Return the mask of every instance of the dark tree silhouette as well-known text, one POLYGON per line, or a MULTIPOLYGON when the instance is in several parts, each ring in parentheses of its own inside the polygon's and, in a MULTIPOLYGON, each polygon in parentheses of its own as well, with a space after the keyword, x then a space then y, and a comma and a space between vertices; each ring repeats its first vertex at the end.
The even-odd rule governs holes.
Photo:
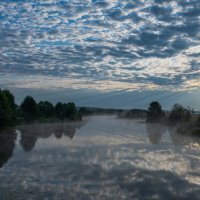
POLYGON ((174 104, 170 112, 169 117, 169 121, 172 123, 176 123, 189 121, 191 117, 192 110, 188 108, 186 108, 179 104, 174 104))
POLYGON ((85 107, 81 107, 79 110, 80 113, 84 115, 90 114, 89 113, 88 111, 85 107))
POLYGON ((53 104, 47 101, 41 101, 38 103, 39 117, 41 117, 50 118, 54 116, 54 108, 53 104))
POLYGON ((3 90, 3 93, 6 95, 8 102, 11 112, 12 123, 13 122, 16 120, 16 111, 17 105, 15 103, 15 98, 13 94, 8 90, 3 90))
POLYGON ((8 99, 4 92, 0 90, 0 128, 4 128, 10 125, 12 125, 12 116, 11 107, 10 107, 8 99))
POLYGON ((199 126, 200 128, 200 116, 198 116, 197 121, 197 126, 199 126))
POLYGON ((158 122, 163 118, 165 114, 164 113, 159 102, 155 101, 153 102, 151 102, 148 109, 147 114, 147 122, 152 122, 150 123, 158 122))
POLYGON ((77 111, 76 108, 75 104, 71 102, 70 102, 66 104, 64 104, 64 116, 67 118, 71 119, 75 119, 77 111))
POLYGON ((67 103, 68 104, 64 103, 58 102, 55 107, 55 112, 57 117, 61 119, 67 118, 68 119, 76 119, 77 115, 77 110, 75 104, 71 102, 67 103))
POLYGON ((64 108, 62 103, 60 102, 58 102, 55 106, 55 113, 58 118, 63 119, 64 117, 64 108))
POLYGON ((38 110, 36 101, 30 96, 29 96, 25 97, 25 98, 21 105, 21 108, 23 112, 24 118, 27 121, 31 121, 36 119, 38 115, 38 110))
POLYGON ((80 113, 78 112, 77 111, 75 104, 72 102, 68 103, 64 103, 58 102, 54 108, 54 105, 48 101, 41 101, 37 104, 35 100, 30 96, 26 96, 20 106, 16 105, 15 102, 15 98, 13 94, 8 90, 3 90, 3 92, 0 88, 0 130, 8 127, 12 125, 20 123, 26 121, 26 122, 30 122, 36 120, 43 120, 47 118, 49 119, 53 119, 57 118, 62 119, 79 120, 82 118, 80 113))

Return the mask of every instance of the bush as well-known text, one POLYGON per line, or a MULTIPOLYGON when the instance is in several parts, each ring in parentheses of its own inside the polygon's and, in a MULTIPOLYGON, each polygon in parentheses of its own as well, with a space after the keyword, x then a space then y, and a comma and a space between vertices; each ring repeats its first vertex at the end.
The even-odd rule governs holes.
POLYGON ((196 123, 199 128, 200 126, 200 116, 198 116, 196 123))
POLYGON ((171 123, 175 123, 186 122, 190 120, 191 116, 192 110, 188 108, 186 108, 179 104, 174 104, 170 112, 169 116, 169 120, 171 123))

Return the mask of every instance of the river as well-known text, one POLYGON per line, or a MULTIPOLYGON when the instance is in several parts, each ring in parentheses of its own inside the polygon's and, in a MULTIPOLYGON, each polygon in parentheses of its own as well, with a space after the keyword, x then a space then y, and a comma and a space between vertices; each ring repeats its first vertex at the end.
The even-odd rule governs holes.
POLYGON ((143 200, 148 199, 200 199, 200 139, 184 135, 180 135, 175 132, 173 128, 156 124, 147 124, 142 120, 137 120, 121 119, 114 116, 93 116, 89 117, 85 117, 82 122, 72 122, 45 124, 21 125, 12 130, 0 135, 0 199, 5 200, 32 199, 36 200, 45 199, 55 200, 76 199, 80 200, 107 199, 139 199, 143 200))

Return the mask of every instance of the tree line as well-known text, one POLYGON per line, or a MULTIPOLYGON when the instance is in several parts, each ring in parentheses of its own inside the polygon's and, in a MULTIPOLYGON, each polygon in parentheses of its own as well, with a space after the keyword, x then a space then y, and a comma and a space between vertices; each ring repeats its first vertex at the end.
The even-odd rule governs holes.
POLYGON ((186 122, 190 121, 191 117, 192 117, 193 109, 192 109, 188 107, 187 108, 179 104, 174 104, 170 111, 168 113, 163 111, 163 110, 159 102, 155 101, 153 102, 151 102, 148 108, 147 115, 147 122, 153 123, 155 122, 159 122, 166 121, 166 120, 170 123, 175 124, 179 123, 186 122))
POLYGON ((59 102, 54 105, 51 102, 47 101, 40 101, 38 104, 32 96, 26 96, 22 102, 20 106, 15 103, 15 98, 13 94, 8 90, 1 90, 0 88, 0 129, 17 124, 17 123, 26 122, 55 120, 57 119, 62 120, 66 119, 73 120, 81 119, 81 115, 78 111, 75 104, 73 102, 65 103, 59 102))
POLYGON ((155 101, 153 102, 151 102, 148 108, 146 121, 150 123, 162 123, 170 125, 178 125, 178 129, 177 130, 182 133, 186 133, 200 135, 200 115, 193 115, 194 112, 192 108, 182 106, 182 105, 175 103, 169 112, 164 112, 159 102, 155 101))
MULTIPOLYGON (((54 105, 48 101, 41 101, 37 103, 34 98, 30 96, 26 96, 20 105, 16 105, 14 95, 8 90, 0 90, 0 129, 20 123, 37 121, 46 122, 58 120, 62 120, 66 119, 73 120, 82 119, 81 115, 87 112, 83 108, 78 111, 75 104, 73 102, 65 103, 59 102, 54 105)), ((147 111, 142 110, 142 117, 146 112, 146 121, 150 123, 154 123, 161 122, 170 124, 187 123, 192 121, 193 127, 198 127, 197 132, 200 132, 200 116, 194 119, 192 117, 193 110, 185 107, 179 104, 174 104, 169 112, 164 112, 159 102, 154 101, 150 103, 147 111)), ((141 113, 141 110, 134 110, 133 108, 131 116, 135 113, 138 117, 138 113, 141 113)), ((123 112, 120 109, 119 112, 123 112)))

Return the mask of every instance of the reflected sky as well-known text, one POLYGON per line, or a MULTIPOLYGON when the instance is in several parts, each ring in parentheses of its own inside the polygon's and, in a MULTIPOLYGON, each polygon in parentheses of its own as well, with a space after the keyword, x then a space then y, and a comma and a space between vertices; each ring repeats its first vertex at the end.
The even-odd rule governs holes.
POLYGON ((179 135, 171 128, 164 126, 147 124, 140 120, 134 120, 120 119, 113 116, 94 116, 85 118, 83 122, 46 124, 19 126, 12 136, 10 133, 9 146, 5 143, 7 135, 1 137, 0 153, 1 159, 3 164, 0 169, 0 178, 2 181, 0 187, 0 198, 3 199, 66 199, 67 196, 70 199, 111 199, 115 198, 126 199, 171 199, 175 198, 186 199, 198 199, 200 190, 200 176, 199 171, 200 161, 199 157, 200 153, 200 140, 196 138, 179 135), (3 160, 3 156, 8 158, 3 160))

